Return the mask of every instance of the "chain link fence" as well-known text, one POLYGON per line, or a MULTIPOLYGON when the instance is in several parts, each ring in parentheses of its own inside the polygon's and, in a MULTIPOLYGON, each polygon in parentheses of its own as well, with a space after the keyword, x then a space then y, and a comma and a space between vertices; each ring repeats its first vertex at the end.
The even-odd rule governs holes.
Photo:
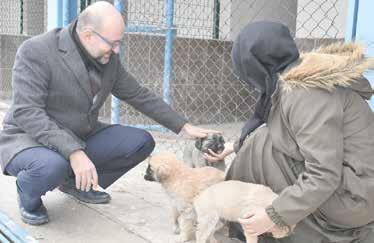
MULTIPOLYGON (((230 53, 233 41, 243 26, 250 22, 262 20, 268 20, 280 22, 288 26, 293 34, 301 50, 309 50, 323 44, 342 40, 344 36, 347 5, 346 1, 332 0, 219 0, 174 0, 174 23, 176 31, 173 47, 173 67, 171 73, 170 87, 171 105, 178 111, 186 116, 192 123, 211 128, 215 128, 224 132, 226 140, 233 141, 239 134, 242 123, 249 118, 252 113, 257 96, 256 91, 236 78, 232 70, 230 53)), ((140 82, 161 96, 162 91, 165 39, 162 34, 135 31, 127 34, 123 49, 124 65, 140 82)), ((127 26, 150 26, 160 29, 166 29, 166 1, 147 0, 135 1, 128 0, 124 1, 125 9, 123 13, 127 26)), ((121 108, 121 122, 132 125, 150 125, 155 123, 130 107, 122 103, 121 108)), ((158 143, 160 148, 174 151, 181 155, 186 140, 177 135, 155 133, 159 139, 166 138, 174 142, 158 143)))
POLYGON ((0 98, 9 99, 11 95, 11 71, 14 61, 15 53, 22 42, 31 36, 43 33, 46 29, 47 24, 46 19, 47 8, 46 1, 42 0, 35 0, 31 1, 21 0, 1 0, 0 7, 0 55, 1 59, 0 64, 0 98))
POLYGON ((31 36, 43 33, 46 29, 47 23, 47 0, 35 0, 31 1, 23 0, 2 0, 0 6, 0 34, 15 35, 26 35, 31 36))
MULTIPOLYGON (((252 114, 257 95, 253 88, 246 85, 236 78, 232 71, 230 54, 233 41, 242 27, 252 21, 269 20, 283 23, 289 27, 301 49, 308 50, 320 45, 343 39, 345 30, 345 23, 348 1, 336 0, 189 0, 174 0, 173 18, 175 34, 172 49, 172 66, 169 92, 174 109, 186 116, 192 123, 224 131, 226 140, 231 140, 239 134, 241 124, 252 114)), ((128 30, 122 49, 123 64, 140 82, 161 96, 163 91, 165 53, 165 39, 167 4, 167 0, 123 0, 124 7, 123 16, 128 30)), ((46 0, 21 1, 15 0, 2 0, 0 7, 0 36, 9 35, 34 35, 44 32, 46 24, 46 0)), ((0 91, 10 90, 10 68, 13 63, 10 58, 3 61, 4 52, 10 57, 24 37, 19 37, 18 42, 14 40, 12 52, 8 47, 0 46, 0 54, 2 58, 0 91)), ((121 104, 120 115, 121 123, 133 125, 152 125, 156 123, 129 106, 121 104)), ((165 143, 166 149, 171 149, 179 153, 182 149, 184 140, 174 134, 154 132, 158 139, 173 139, 174 143, 165 143)), ((110 121, 110 98, 101 111, 101 120, 110 121)), ((78 10, 97 1, 78 0, 78 10)))

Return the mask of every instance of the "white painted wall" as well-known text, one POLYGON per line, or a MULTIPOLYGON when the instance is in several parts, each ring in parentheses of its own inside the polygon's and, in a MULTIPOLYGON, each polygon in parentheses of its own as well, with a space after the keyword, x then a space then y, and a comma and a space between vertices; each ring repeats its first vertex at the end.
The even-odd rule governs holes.
POLYGON ((231 0, 230 25, 230 33, 227 39, 233 40, 243 26, 250 22, 265 20, 280 22, 288 26, 293 34, 295 32, 296 24, 297 0, 235 0, 231 0))

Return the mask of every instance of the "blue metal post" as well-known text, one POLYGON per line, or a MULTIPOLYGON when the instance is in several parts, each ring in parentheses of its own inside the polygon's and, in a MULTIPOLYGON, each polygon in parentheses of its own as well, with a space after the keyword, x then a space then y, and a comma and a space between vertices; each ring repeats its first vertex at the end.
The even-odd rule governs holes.
MULTIPOLYGON (((350 0, 349 3, 347 26, 346 41, 355 41, 360 43, 364 43, 366 47, 365 55, 370 57, 374 57, 374 48, 373 44, 374 40, 374 33, 372 30, 372 25, 374 18, 372 11, 374 7, 374 2, 370 1, 350 0)), ((374 87, 374 70, 368 70, 363 74, 369 81, 372 87, 374 87)), ((369 102, 371 109, 374 110, 374 97, 369 102)))
MULTIPOLYGON (((111 123, 114 124, 119 124, 120 122, 120 103, 119 99, 112 95, 111 104, 111 123)), ((124 8, 123 1, 124 0, 115 0, 114 3, 114 5, 119 12, 122 13, 124 8)), ((122 58, 122 49, 121 47, 120 54, 120 58, 122 58)))
POLYGON ((48 24, 47 29, 50 30, 58 27, 62 27, 62 0, 48 0, 48 24))
MULTIPOLYGON (((165 45, 164 60, 163 83, 162 88, 163 86, 163 98, 165 102, 169 104, 171 103, 170 92, 170 83, 172 71, 173 46, 173 43, 175 35, 175 30, 173 22, 174 16, 174 0, 167 0, 166 7, 166 29, 167 27, 165 38, 165 45)), ((163 132, 165 132, 168 130, 166 128, 162 127, 159 129, 163 132)))
POLYGON ((345 39, 347 41, 355 41, 356 37, 357 26, 358 18, 359 0, 349 0, 348 13, 347 26, 346 30, 345 39))
POLYGON ((166 28, 167 26, 165 45, 164 67, 163 89, 163 99, 164 99, 166 103, 170 104, 170 84, 172 69, 172 56, 173 42, 175 33, 174 24, 173 26, 174 8, 174 0, 167 0, 166 13, 166 28))
POLYGON ((63 0, 63 17, 62 22, 63 26, 66 26, 76 18, 77 14, 77 1, 75 0, 63 0))

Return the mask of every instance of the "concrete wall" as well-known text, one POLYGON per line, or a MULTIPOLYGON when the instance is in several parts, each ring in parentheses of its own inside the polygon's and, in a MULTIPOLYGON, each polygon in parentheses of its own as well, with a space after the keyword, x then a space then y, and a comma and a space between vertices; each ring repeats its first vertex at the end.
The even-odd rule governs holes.
MULTIPOLYGON (((232 42, 228 41, 185 38, 178 38, 174 40, 173 59, 173 66, 170 83, 170 89, 172 105, 175 109, 185 115, 192 122, 198 124, 216 124, 241 121, 248 119, 252 111, 257 95, 253 88, 242 83, 234 76, 231 61, 231 54, 232 42)), ((143 84, 161 96, 162 91, 164 56, 164 48, 165 42, 164 37, 136 34, 127 34, 123 48, 124 54, 124 64, 127 70, 131 73, 143 84)), ((123 106, 121 113, 121 121, 131 124, 154 124, 151 120, 128 106, 123 106)), ((317 46, 333 42, 337 39, 297 39, 296 41, 301 51, 311 50, 317 46)))

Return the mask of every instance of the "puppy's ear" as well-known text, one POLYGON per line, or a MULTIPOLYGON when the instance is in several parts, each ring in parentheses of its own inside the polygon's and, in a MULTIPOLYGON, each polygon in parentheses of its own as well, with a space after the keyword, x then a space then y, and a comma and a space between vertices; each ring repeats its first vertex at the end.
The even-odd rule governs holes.
POLYGON ((203 140, 203 138, 197 138, 195 142, 195 147, 199 150, 203 149, 202 148, 203 140))
POLYGON ((223 145, 225 142, 225 141, 223 137, 224 136, 219 136, 219 140, 223 145))
POLYGON ((164 164, 162 165, 160 165, 156 171, 156 177, 159 182, 161 182, 168 178, 171 172, 171 168, 168 165, 164 164))

